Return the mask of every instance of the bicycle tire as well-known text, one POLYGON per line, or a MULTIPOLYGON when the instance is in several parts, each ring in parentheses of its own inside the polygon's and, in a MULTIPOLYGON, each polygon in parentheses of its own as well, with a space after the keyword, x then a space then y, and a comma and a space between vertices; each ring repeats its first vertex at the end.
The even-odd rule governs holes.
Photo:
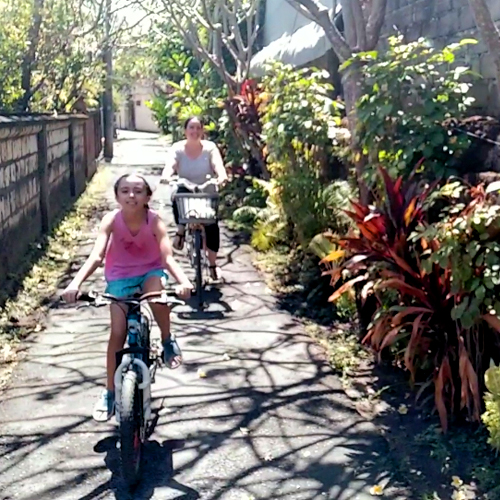
POLYGON ((128 370, 123 379, 121 395, 120 432, 122 476, 127 487, 132 488, 136 486, 140 479, 141 474, 142 456, 141 426, 142 422, 142 407, 140 399, 140 392, 138 386, 137 373, 133 370, 128 370))
POLYGON ((202 233, 200 230, 196 230, 194 236, 194 248, 195 272, 196 290, 198 301, 199 308, 203 306, 203 285, 202 262, 202 254, 203 248, 202 233))

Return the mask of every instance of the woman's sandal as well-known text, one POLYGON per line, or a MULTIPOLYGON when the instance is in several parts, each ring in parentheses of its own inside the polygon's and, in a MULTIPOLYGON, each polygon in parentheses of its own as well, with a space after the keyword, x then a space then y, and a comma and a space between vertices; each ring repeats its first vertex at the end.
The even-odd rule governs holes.
POLYGON ((184 244, 185 240, 185 234, 183 233, 179 233, 178 231, 175 236, 172 244, 174 248, 174 249, 179 250, 179 251, 183 249, 184 244))
POLYGON ((217 266, 215 265, 213 266, 209 266, 209 270, 210 276, 213 281, 218 281, 220 280, 220 276, 218 272, 217 271, 217 266))
POLYGON ((171 336, 171 338, 163 343, 163 360, 165 365, 171 369, 176 369, 182 364, 182 353, 178 344, 175 338, 171 336), (179 361, 174 361, 176 357, 181 358, 179 361))

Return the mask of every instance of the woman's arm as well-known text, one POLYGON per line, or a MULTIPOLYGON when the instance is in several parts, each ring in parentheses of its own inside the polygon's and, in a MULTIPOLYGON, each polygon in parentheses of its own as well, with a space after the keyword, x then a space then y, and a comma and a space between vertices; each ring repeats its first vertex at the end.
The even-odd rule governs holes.
POLYGON ((170 241, 168 235, 166 226, 162 219, 158 216, 155 216, 153 223, 153 230, 160 247, 163 264, 164 266, 169 272, 183 288, 187 288, 190 292, 192 288, 192 285, 180 266, 174 258, 170 241))
POLYGON ((113 222, 116 212, 116 211, 106 214, 102 219, 98 234, 95 241, 94 246, 91 253, 74 278, 66 288, 62 294, 65 301, 71 303, 76 301, 79 290, 81 286, 95 271, 102 263, 104 259, 110 235, 111 235, 113 222))
POLYGON ((169 150, 168 153, 164 168, 162 172, 161 181, 168 182, 172 179, 173 175, 177 173, 178 169, 178 160, 177 149, 175 145, 172 145, 169 150))
POLYGON ((212 143, 212 147, 210 151, 210 159, 211 165, 215 174, 220 184, 224 184, 228 179, 227 174, 221 154, 218 148, 215 143, 212 143))

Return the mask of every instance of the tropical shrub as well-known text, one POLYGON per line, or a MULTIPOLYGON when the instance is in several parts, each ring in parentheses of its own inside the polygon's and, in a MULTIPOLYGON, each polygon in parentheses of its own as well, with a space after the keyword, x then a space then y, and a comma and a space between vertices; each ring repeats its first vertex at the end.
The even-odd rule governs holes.
POLYGON ((372 207, 354 202, 351 216, 360 233, 336 240, 337 248, 322 262, 334 285, 343 283, 331 297, 332 302, 356 284, 363 284, 363 294, 371 292, 377 297, 379 306, 364 341, 379 352, 392 347, 395 360, 409 371, 412 383, 421 383, 420 394, 432 386, 436 405, 444 430, 447 426, 449 413, 458 415, 467 407, 471 420, 480 420, 482 379, 491 358, 500 358, 499 344, 488 325, 498 328, 500 321, 497 316, 495 296, 499 293, 497 272, 500 268, 494 255, 499 219, 496 208, 488 202, 483 188, 460 188, 453 183, 438 191, 432 185, 425 188, 414 180, 403 183, 402 177, 395 181, 381 168, 385 192, 372 207), (443 198, 453 205, 442 213, 442 220, 429 224, 430 208, 443 198))
MULTIPOLYGON (((445 126, 445 120, 462 116, 474 100, 468 95, 470 87, 469 82, 471 73, 468 67, 456 65, 456 52, 467 44, 478 43, 474 40, 463 40, 458 43, 449 45, 440 50, 433 47, 424 39, 405 44, 401 36, 389 38, 389 49, 385 51, 373 51, 358 54, 343 67, 356 63, 361 64, 363 73, 364 94, 358 102, 356 112, 359 123, 358 133, 361 147, 369 165, 383 165, 391 176, 409 175, 416 163, 423 159, 419 166, 431 177, 442 177, 453 174, 458 159, 471 142, 466 135, 456 133, 445 126)), ((372 184, 377 178, 376 169, 368 168, 367 173, 372 184)))
MULTIPOLYGON (((327 81, 328 73, 312 69, 293 70, 288 66, 277 63, 270 66, 268 74, 263 78, 259 98, 259 110, 262 122, 262 137, 265 142, 269 169, 275 182, 276 198, 272 204, 279 203, 282 220, 290 230, 286 233, 290 240, 307 249, 310 241, 317 233, 330 229, 337 231, 346 229, 346 219, 338 208, 342 208, 352 191, 347 182, 332 182, 338 172, 332 172, 331 165, 337 165, 334 148, 345 132, 340 126, 342 105, 330 97, 333 88, 327 81)), ((258 232, 258 247, 263 248, 268 246, 263 240, 266 234, 273 234, 267 230, 258 232)))
POLYGON ((284 171, 312 168, 328 178, 328 170, 331 160, 335 158, 335 148, 347 132, 341 128, 341 119, 342 103, 331 98, 333 87, 328 81, 329 76, 327 72, 311 68, 297 70, 288 65, 273 63, 262 81, 263 92, 260 97, 265 104, 262 115, 263 131, 270 163, 274 166, 273 174, 280 176, 284 171))
POLYGON ((241 161, 241 154, 243 154, 246 162, 255 164, 256 168, 251 169, 251 173, 258 175, 267 174, 266 160, 262 135, 261 112, 262 114, 261 87, 253 80, 246 80, 241 86, 240 93, 226 98, 224 104, 225 111, 219 121, 219 127, 224 133, 224 142, 226 146, 226 154, 228 162, 234 164, 235 161, 241 161), (234 159, 234 154, 239 148, 239 155, 234 159))

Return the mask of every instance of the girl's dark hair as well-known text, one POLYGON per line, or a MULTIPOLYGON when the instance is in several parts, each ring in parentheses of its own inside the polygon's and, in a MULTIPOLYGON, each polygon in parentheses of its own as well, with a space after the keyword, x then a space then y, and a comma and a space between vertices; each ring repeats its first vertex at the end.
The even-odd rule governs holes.
POLYGON ((198 116, 190 116, 184 123, 184 130, 186 130, 192 120, 198 120, 203 128, 204 124, 204 123, 202 118, 198 116))
MULTIPOLYGON (((134 176, 142 180, 146 188, 146 190, 147 196, 151 196, 153 193, 152 189, 150 185, 144 177, 140 175, 131 173, 129 173, 121 176, 117 179, 114 185, 114 192, 116 197, 118 194, 119 187, 121 183, 122 180, 132 176, 134 176)), ((149 205, 146 204, 145 208, 149 208, 149 205)))

